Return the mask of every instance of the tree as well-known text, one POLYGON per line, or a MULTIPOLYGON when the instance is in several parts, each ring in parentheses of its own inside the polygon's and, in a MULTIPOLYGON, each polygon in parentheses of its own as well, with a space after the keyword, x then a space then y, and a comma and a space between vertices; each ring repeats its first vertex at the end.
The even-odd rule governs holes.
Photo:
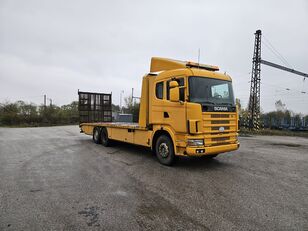
POLYGON ((19 118, 20 116, 20 121, 22 121, 24 123, 32 123, 37 122, 38 117, 37 106, 32 103, 26 103, 23 101, 17 101, 18 113, 19 118))
POLYGON ((285 111, 285 107, 286 105, 281 102, 283 101, 279 100, 275 102, 275 106, 277 111, 285 111))
POLYGON ((1 124, 8 125, 13 125, 18 123, 18 107, 16 103, 13 103, 5 102, 0 104, 0 114, 1 124))
POLYGON ((124 112, 127 113, 132 114, 133 116, 133 122, 138 122, 139 118, 139 113, 140 103, 133 102, 132 97, 125 97, 124 99, 125 105, 124 112))
POLYGON ((236 98, 236 105, 239 111, 241 111, 242 107, 241 109, 241 103, 239 98, 236 98))
POLYGON ((112 104, 112 111, 119 112, 120 110, 120 106, 118 105, 112 104))
POLYGON ((133 102, 132 97, 128 97, 130 96, 126 97, 125 96, 124 101, 125 109, 128 109, 130 112, 132 110, 133 102))
POLYGON ((71 103, 60 107, 55 105, 45 106, 38 106, 32 103, 27 103, 21 100, 14 103, 6 102, 0 104, 0 125, 24 125, 31 126, 46 125, 69 124, 74 124, 78 123, 79 119, 78 105, 78 101, 74 101, 71 103))

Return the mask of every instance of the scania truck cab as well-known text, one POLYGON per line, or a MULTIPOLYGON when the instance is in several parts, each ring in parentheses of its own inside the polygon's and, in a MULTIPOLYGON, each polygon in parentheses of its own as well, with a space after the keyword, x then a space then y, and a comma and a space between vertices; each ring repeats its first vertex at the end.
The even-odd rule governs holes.
POLYGON ((155 152, 159 162, 165 165, 169 165, 173 164, 177 156, 205 156, 214 157, 218 154, 235 150, 239 148, 238 135, 238 113, 236 108, 232 86, 232 80, 230 76, 218 72, 219 68, 215 66, 155 57, 151 59, 151 65, 150 72, 143 77, 142 86, 142 92, 140 102, 139 123, 113 123, 115 122, 84 123, 80 124, 81 131, 92 136, 95 143, 101 143, 107 147, 112 140, 116 140, 144 146, 151 148, 155 152))

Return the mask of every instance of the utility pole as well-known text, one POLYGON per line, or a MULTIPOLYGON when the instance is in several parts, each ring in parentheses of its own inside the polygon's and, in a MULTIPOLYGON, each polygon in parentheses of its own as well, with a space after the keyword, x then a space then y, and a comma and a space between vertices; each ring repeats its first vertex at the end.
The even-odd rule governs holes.
POLYGON ((134 89, 133 87, 132 90, 132 104, 133 106, 134 95, 133 97, 134 89))
POLYGON ((198 69, 200 65, 200 47, 198 50, 198 69))
POLYGON ((251 80, 250 95, 248 109, 248 127, 252 130, 259 130, 260 110, 260 90, 261 70, 261 64, 273 67, 274 68, 289 72, 298 75, 303 76, 304 80, 308 77, 307 73, 302 72, 277 64, 261 59, 261 30, 257 30, 255 34, 255 39, 252 70, 251 80))
POLYGON ((249 128, 253 130, 257 130, 259 129, 260 109, 260 82, 261 62, 261 30, 257 30, 255 34, 255 41, 253 59, 252 69, 251 80, 250 94, 248 110, 249 110, 248 117, 248 124, 249 128))
POLYGON ((285 71, 298 75, 302 76, 305 78, 303 79, 308 78, 308 74, 306 73, 301 72, 287 67, 276 64, 265 60, 260 59, 262 60, 260 60, 261 64, 269 66, 285 71))
POLYGON ((123 113, 122 106, 122 94, 124 94, 124 90, 121 90, 120 95, 120 112, 123 113))
POLYGON ((134 88, 132 88, 132 101, 131 105, 132 109, 131 114, 132 112, 132 119, 133 121, 132 122, 136 121, 134 119, 134 98, 133 94, 134 92, 134 88))
POLYGON ((46 108, 46 98, 47 100, 46 94, 44 94, 44 108, 46 108))

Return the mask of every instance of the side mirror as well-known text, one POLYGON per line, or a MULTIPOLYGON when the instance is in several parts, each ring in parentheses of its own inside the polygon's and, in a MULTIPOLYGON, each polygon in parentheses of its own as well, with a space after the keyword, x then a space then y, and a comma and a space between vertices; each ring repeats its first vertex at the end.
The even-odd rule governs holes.
POLYGON ((170 91, 170 101, 175 102, 179 102, 179 86, 177 81, 172 81, 169 83, 170 91))

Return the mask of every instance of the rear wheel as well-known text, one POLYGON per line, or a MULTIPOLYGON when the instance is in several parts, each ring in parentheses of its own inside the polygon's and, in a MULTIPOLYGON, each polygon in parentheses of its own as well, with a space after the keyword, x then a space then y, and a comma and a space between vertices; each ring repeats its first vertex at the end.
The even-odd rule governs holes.
POLYGON ((93 139, 94 143, 99 144, 101 143, 101 138, 100 140, 101 133, 100 135, 101 131, 99 127, 95 127, 93 131, 93 139))
POLYGON ((105 147, 106 147, 110 146, 111 142, 109 138, 108 137, 108 132, 106 128, 104 128, 106 127, 102 128, 101 135, 100 134, 101 142, 105 147))
POLYGON ((172 141, 169 137, 165 135, 161 135, 157 140, 155 147, 155 152, 159 162, 164 165, 166 165, 170 166, 175 162, 176 158, 172 141))

